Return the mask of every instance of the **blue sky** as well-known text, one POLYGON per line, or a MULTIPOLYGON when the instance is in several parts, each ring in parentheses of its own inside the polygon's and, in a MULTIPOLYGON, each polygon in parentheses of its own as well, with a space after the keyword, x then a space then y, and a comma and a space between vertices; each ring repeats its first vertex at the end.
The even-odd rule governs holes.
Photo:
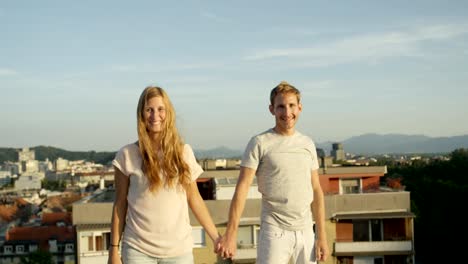
POLYGON ((47 145, 73 150, 117 151, 123 145, 136 140, 136 103, 141 92, 147 85, 159 85, 166 89, 176 108, 179 128, 186 142, 198 150, 222 146, 242 150, 251 136, 273 126, 274 119, 268 111, 269 91, 284 79, 302 90, 304 108, 297 128, 318 142, 342 140, 366 133, 387 133, 421 134, 435 137, 468 134, 468 1, 269 1, 157 1, 0 1, 0 147, 19 147, 47 145))

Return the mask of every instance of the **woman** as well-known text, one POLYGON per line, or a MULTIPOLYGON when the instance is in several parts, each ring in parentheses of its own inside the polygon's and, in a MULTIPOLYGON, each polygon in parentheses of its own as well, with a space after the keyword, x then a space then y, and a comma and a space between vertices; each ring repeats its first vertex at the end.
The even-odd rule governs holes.
POLYGON ((213 241, 213 245, 217 245, 219 236, 208 210, 198 191, 196 180, 203 171, 197 162, 190 146, 183 143, 175 124, 175 111, 166 93, 162 88, 150 86, 143 90, 138 103, 137 112, 138 142, 127 145, 121 148, 114 159, 116 196, 113 209, 110 246, 108 263, 128 264, 139 263, 165 263, 184 264, 193 263, 192 244, 193 243, 188 211, 188 205, 196 217, 213 241), (120 242, 122 242, 121 249, 122 256, 119 255, 120 242))

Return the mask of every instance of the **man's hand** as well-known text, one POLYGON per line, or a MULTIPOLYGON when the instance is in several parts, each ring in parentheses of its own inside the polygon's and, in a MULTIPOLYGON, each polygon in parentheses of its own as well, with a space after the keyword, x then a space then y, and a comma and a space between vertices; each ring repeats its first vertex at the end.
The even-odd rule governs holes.
POLYGON ((315 248, 316 252, 315 251, 316 255, 317 261, 326 261, 330 253, 327 241, 326 239, 318 239, 316 242, 315 248))
POLYGON ((231 258, 235 256, 237 248, 236 238, 231 236, 227 236, 227 234, 223 235, 225 236, 222 236, 218 244, 217 249, 218 247, 218 252, 217 252, 220 257, 224 259, 231 258))

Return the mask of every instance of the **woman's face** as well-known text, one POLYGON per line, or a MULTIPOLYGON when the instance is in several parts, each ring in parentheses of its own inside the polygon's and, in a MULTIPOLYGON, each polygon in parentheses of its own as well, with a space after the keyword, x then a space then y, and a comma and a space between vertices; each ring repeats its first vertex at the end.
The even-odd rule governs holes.
POLYGON ((163 101, 162 97, 158 96, 152 98, 147 101, 144 107, 144 119, 148 133, 151 135, 155 135, 161 132, 163 127, 164 122, 166 117, 166 107, 163 101))

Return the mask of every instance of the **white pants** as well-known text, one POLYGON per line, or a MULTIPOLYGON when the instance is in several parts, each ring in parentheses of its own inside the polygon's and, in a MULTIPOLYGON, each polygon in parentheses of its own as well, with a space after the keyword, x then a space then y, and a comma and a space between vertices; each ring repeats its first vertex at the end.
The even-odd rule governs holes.
POLYGON ((264 222, 261 224, 257 252, 257 264, 288 264, 290 260, 296 264, 316 264, 314 245, 315 247, 315 237, 312 224, 304 230, 294 231, 285 230, 279 227, 264 222))
POLYGON ((139 251, 126 243, 123 243, 121 252, 123 264, 193 264, 194 262, 193 254, 191 252, 184 255, 174 257, 166 258, 160 258, 149 256, 139 251))

